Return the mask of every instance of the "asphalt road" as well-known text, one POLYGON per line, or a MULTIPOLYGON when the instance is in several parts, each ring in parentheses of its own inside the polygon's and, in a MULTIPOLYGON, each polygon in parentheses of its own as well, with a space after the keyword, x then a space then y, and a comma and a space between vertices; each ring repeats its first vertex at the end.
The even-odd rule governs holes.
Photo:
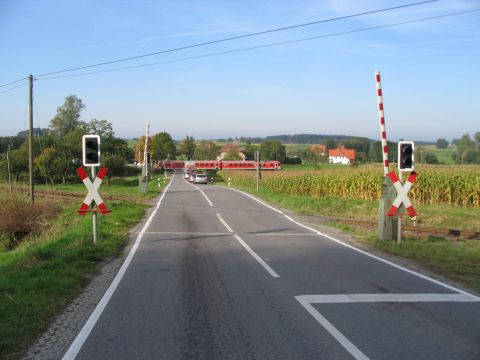
POLYGON ((308 227, 238 191, 209 185, 195 186, 185 182, 182 175, 176 175, 138 238, 137 242, 115 280, 64 358, 91 359, 395 359, 480 359, 480 298, 422 276, 322 235, 308 227))

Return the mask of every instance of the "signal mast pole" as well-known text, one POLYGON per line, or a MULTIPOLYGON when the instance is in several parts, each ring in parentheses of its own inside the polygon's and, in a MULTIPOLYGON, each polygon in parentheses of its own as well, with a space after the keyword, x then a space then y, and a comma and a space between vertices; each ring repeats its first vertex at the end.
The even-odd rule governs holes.
POLYGON ((148 190, 148 161, 147 157, 148 149, 149 128, 149 123, 147 123, 146 135, 145 138, 144 154, 144 158, 145 176, 145 181, 147 184, 147 192, 148 190))
POLYGON ((30 194, 30 198, 32 205, 34 202, 34 196, 33 173, 33 76, 31 75, 28 77, 29 81, 29 180, 30 194))

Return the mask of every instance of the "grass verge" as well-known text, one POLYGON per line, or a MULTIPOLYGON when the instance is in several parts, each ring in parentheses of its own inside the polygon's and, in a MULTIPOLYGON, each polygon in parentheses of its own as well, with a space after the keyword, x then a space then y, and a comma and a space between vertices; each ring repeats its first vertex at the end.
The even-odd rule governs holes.
POLYGON ((46 329, 51 320, 88 284, 89 280, 97 271, 97 265, 104 260, 118 255, 129 240, 128 231, 141 220, 149 206, 141 203, 144 199, 154 197, 160 190, 156 183, 152 184, 147 195, 138 195, 138 183, 133 182, 130 186, 114 190, 119 194, 139 197, 137 201, 109 201, 108 206, 111 210, 110 214, 98 217, 99 231, 99 239, 94 246, 92 239, 92 222, 91 215, 81 216, 76 213, 78 206, 77 199, 64 205, 63 210, 48 229, 38 236, 29 236, 13 250, 1 249, 0 254, 0 358, 17 359, 33 340, 46 329))

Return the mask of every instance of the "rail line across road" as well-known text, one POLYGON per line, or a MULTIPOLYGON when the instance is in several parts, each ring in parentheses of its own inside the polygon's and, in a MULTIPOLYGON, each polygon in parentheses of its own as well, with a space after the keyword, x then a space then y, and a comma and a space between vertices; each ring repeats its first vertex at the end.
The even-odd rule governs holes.
POLYGON ((231 189, 211 185, 197 186, 186 182, 181 175, 175 175, 143 228, 117 276, 65 354, 64 359, 355 359, 480 359, 480 298, 361 250, 298 222, 290 216, 247 194, 231 189))

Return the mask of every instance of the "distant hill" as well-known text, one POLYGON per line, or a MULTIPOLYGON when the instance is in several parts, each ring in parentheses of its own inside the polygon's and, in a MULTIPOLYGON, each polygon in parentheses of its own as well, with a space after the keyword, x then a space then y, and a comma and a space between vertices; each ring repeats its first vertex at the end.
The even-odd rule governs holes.
POLYGON ((285 144, 291 143, 294 144, 316 144, 321 142, 327 139, 331 139, 340 142, 358 137, 353 136, 341 135, 333 135, 311 134, 296 134, 294 135, 279 135, 269 136, 265 137, 265 140, 277 140, 285 144))
MULTIPOLYGON (((34 136, 38 136, 45 135, 47 130, 48 129, 37 128, 33 128, 33 134, 34 136)), ((30 130, 26 130, 24 131, 20 131, 17 135, 17 137, 24 137, 24 138, 28 137, 29 131, 30 130)))

